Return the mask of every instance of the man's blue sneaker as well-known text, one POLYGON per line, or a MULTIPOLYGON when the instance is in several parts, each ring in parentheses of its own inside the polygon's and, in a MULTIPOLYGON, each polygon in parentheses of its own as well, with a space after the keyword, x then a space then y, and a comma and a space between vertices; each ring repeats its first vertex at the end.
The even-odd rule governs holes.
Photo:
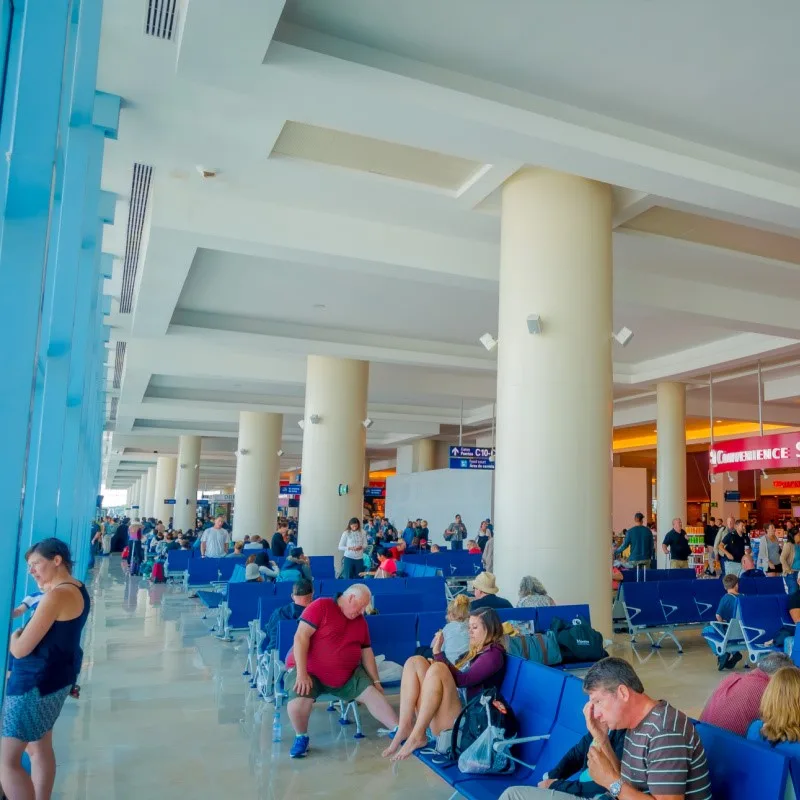
POLYGON ((309 748, 309 739, 308 735, 297 735, 290 751, 290 758, 301 758, 306 756, 309 748))

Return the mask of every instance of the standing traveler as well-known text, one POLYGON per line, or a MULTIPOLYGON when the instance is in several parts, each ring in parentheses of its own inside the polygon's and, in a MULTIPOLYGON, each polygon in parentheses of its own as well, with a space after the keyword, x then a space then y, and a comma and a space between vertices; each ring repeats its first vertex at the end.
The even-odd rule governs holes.
POLYGON ((749 537, 745 531, 745 522, 741 519, 736 521, 733 531, 725 536, 720 546, 720 552, 727 560, 725 569, 727 573, 739 576, 742 570, 742 559, 746 553, 750 551, 750 541, 749 537))
POLYGON ((342 534, 338 548, 343 553, 341 577, 345 579, 357 579, 364 570, 364 553, 367 546, 367 537, 361 526, 359 518, 352 517, 348 524, 348 529, 342 534))
POLYGON ((614 551, 614 555, 620 554, 629 546, 630 552, 627 565, 634 568, 640 566, 649 568, 654 552, 653 532, 644 525, 644 515, 638 512, 634 517, 635 525, 628 529, 623 543, 614 551))
POLYGON ((444 538, 450 542, 452 551, 459 551, 463 549, 463 542, 467 537, 467 529, 462 520, 461 515, 456 514, 454 522, 450 524, 444 533, 444 538))
POLYGON ((716 556, 714 546, 717 533, 719 529, 717 525, 714 517, 709 517, 707 524, 704 527, 705 565, 704 575, 713 576, 716 574, 715 565, 716 556))
POLYGON ((72 562, 69 547, 60 539, 48 538, 32 546, 26 554, 28 570, 44 594, 28 624, 12 633, 10 645, 10 672, 3 711, 2 740, 0 747, 0 782, 8 798, 38 798, 45 800, 51 797, 56 771, 56 762, 52 744, 52 730, 67 697, 75 685, 82 662, 81 634, 89 613, 90 599, 84 584, 71 576, 72 562), (32 777, 22 768, 21 759, 26 750, 31 759, 32 777))
POLYGON ((217 558, 226 557, 230 540, 230 535, 224 527, 224 517, 217 516, 212 527, 205 530, 200 538, 200 549, 202 558, 217 558))
POLYGON ((714 542, 715 557, 719 558, 721 575, 725 575, 726 569, 725 569, 727 560, 721 550, 722 541, 734 528, 735 521, 733 517, 728 517, 725 524, 721 523, 717 532, 714 542))
POLYGON ((662 544, 662 550, 665 554, 669 553, 670 557, 670 568, 675 569, 683 568, 684 569, 689 567, 689 560, 691 553, 691 548, 680 518, 673 519, 673 527, 666 535, 662 544))

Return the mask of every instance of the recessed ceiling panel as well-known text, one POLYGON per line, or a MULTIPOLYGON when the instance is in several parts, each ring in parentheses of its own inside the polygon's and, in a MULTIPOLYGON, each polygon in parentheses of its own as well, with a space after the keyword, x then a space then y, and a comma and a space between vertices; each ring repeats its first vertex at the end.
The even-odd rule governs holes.
POLYGON ((347 168, 454 191, 458 189, 481 167, 479 163, 453 156, 364 136, 291 121, 287 121, 272 151, 272 155, 279 155, 347 168))
POLYGON ((654 206, 626 223, 623 228, 732 250, 769 259, 800 264, 800 239, 686 212, 659 206, 654 206))

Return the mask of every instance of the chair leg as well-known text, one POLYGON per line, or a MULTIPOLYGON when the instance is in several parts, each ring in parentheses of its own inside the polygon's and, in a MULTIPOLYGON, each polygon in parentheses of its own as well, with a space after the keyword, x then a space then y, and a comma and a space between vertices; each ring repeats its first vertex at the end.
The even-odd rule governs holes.
POLYGON ((354 735, 353 739, 360 739, 365 738, 362 730, 361 723, 360 714, 357 705, 356 701, 352 701, 347 708, 352 708, 354 720, 356 725, 356 732, 354 735))

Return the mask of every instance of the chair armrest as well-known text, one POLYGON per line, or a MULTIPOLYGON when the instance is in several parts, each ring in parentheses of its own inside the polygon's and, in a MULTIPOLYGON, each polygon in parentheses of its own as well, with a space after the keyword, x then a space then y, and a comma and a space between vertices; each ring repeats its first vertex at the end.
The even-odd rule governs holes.
POLYGON ((521 737, 509 739, 494 743, 493 748, 496 752, 500 752, 515 745, 539 741, 549 740, 551 734, 544 734, 546 735, 541 735, 526 737, 521 737))

